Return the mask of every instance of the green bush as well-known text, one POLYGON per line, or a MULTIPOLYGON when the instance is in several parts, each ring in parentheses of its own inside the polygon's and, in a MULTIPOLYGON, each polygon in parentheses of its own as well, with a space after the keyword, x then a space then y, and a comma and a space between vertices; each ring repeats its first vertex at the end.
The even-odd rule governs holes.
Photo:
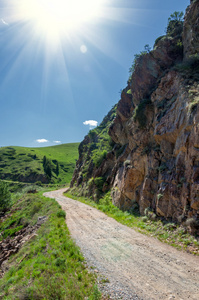
POLYGON ((171 14, 168 20, 168 23, 166 31, 167 35, 172 36, 180 35, 182 34, 183 26, 183 12, 178 12, 176 11, 172 14, 171 14))
POLYGON ((105 150, 101 152, 96 151, 94 156, 93 157, 93 161, 96 167, 98 168, 106 157, 107 153, 107 151, 105 150))
POLYGON ((30 214, 32 216, 33 216, 41 210, 42 206, 43 205, 39 202, 35 202, 34 206, 33 206, 31 211, 30 214))
POLYGON ((57 217, 62 218, 66 219, 64 218, 66 218, 66 214, 65 211, 61 210, 60 209, 57 213, 57 217))
POLYGON ((8 186, 5 182, 1 181, 0 182, 0 212, 4 212, 8 210, 11 204, 11 196, 10 192, 8 188, 8 186))
POLYGON ((154 47, 155 48, 156 47, 159 41, 165 38, 165 35, 161 36, 160 36, 155 40, 154 47))
POLYGON ((103 177, 98 177, 94 178, 94 183, 98 189, 99 191, 103 191, 102 190, 105 180, 105 178, 103 177))

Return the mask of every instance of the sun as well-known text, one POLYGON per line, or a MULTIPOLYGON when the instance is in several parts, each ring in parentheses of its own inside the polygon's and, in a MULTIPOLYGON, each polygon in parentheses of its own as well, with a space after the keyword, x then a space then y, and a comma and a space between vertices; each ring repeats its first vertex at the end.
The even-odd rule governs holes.
POLYGON ((36 31, 40 34, 45 34, 46 36, 54 38, 76 30, 84 24, 82 23, 88 22, 100 16, 104 1, 106 0, 18 0, 17 5, 18 16, 25 21, 29 21, 33 23, 36 31))

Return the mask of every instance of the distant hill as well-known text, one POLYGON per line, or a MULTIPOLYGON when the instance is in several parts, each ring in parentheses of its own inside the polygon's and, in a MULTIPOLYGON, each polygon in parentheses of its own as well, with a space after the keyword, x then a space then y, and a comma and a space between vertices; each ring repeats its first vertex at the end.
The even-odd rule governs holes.
POLYGON ((33 183, 39 181, 43 183, 69 183, 72 177, 76 161, 78 157, 78 149, 79 143, 72 143, 68 144, 65 144, 48 147, 34 148, 20 147, 16 146, 4 147, 0 148, 0 179, 24 182, 29 182, 33 183), (50 162, 50 166, 52 173, 51 180, 45 173, 43 165, 43 159, 46 155, 46 159, 50 162), (58 165, 59 173, 57 177, 56 173, 57 163, 58 165))

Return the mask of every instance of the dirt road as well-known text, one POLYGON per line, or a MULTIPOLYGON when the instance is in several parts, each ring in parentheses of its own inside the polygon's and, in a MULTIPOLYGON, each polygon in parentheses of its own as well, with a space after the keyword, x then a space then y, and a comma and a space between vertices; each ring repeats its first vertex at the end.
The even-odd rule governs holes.
POLYGON ((95 268, 95 271, 109 279, 109 283, 105 284, 104 291, 109 291, 112 299, 142 299, 146 300, 158 299, 184 299, 182 300, 192 299, 199 300, 199 258, 179 251, 154 239, 138 233, 132 229, 120 224, 96 209, 74 200, 62 196, 65 189, 61 190, 45 193, 45 196, 55 198, 66 212, 67 216, 66 221, 71 234, 77 244, 81 249, 87 262, 95 268))

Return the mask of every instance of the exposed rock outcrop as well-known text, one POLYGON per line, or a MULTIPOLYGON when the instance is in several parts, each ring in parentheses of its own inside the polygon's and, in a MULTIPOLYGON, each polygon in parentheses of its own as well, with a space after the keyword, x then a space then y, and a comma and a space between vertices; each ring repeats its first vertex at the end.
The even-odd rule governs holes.
POLYGON ((29 240, 37 236, 36 232, 41 225, 46 221, 46 217, 44 215, 43 217, 39 217, 37 223, 33 226, 28 226, 15 233, 15 235, 13 238, 9 237, 0 241, 0 278, 2 277, 6 268, 5 263, 11 255, 17 253, 24 243, 29 240))
POLYGON ((189 59, 190 55, 198 54, 199 52, 199 41, 198 37, 199 33, 199 1, 197 0, 195 1, 191 1, 191 5, 187 8, 187 12, 185 16, 184 28, 183 35, 184 55, 185 60, 189 59))
POLYGON ((85 156, 92 142, 88 135, 80 145, 80 155, 71 185, 81 186, 84 194, 97 196, 95 191, 99 189, 96 178, 102 178, 100 191, 112 190, 113 203, 124 210, 129 209, 137 202, 141 214, 150 207, 158 216, 181 223, 188 219, 194 224, 193 231, 198 232, 199 228, 199 104, 199 60, 197 56, 199 52, 198 32, 199 8, 199 1, 193 1, 187 10, 183 28, 183 32, 179 33, 179 28, 171 35, 167 35, 157 40, 154 50, 139 57, 136 62, 132 76, 122 93, 117 108, 117 114, 111 124, 107 124, 112 142, 112 147, 98 166, 94 163, 91 149, 89 156, 85 156), (87 166, 87 173, 81 171, 87 166), (194 54, 194 60, 188 60, 194 54))

